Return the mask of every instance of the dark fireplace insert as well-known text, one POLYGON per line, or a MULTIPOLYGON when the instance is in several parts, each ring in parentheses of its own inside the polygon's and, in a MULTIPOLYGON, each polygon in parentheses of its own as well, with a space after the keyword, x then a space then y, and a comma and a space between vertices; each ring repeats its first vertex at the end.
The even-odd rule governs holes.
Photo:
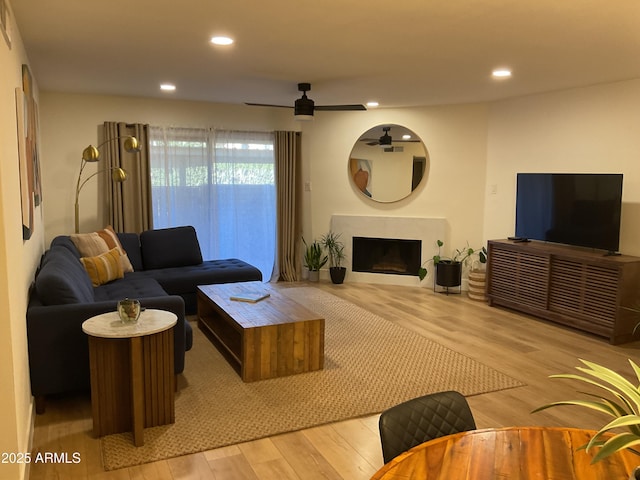
POLYGON ((352 254, 352 271, 384 274, 411 275, 417 276, 421 261, 421 240, 397 239, 358 237, 353 237, 352 254))

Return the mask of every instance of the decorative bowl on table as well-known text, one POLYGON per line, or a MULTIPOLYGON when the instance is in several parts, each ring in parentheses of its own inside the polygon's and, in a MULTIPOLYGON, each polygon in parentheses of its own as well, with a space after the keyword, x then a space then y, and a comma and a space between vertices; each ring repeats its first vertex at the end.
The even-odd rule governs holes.
POLYGON ((141 306, 139 300, 124 298, 126 299, 118 301, 117 310, 120 318, 122 322, 126 324, 131 323, 135 323, 138 321, 141 311, 141 306))

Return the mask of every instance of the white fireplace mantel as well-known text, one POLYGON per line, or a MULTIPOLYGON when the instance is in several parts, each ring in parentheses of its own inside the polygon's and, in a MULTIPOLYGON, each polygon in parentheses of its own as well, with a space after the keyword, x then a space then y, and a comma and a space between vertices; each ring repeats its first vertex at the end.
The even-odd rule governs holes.
POLYGON ((397 239, 422 240, 421 262, 425 262, 437 252, 437 239, 445 239, 446 222, 445 218, 399 217, 373 216, 339 215, 332 215, 331 222, 331 230, 335 233, 340 234, 345 247, 346 258, 344 264, 347 269, 346 282, 355 282, 411 286, 425 286, 431 288, 433 284, 433 268, 429 268, 429 275, 421 282, 417 276, 359 272, 353 272, 351 268, 353 237, 364 237, 397 239))

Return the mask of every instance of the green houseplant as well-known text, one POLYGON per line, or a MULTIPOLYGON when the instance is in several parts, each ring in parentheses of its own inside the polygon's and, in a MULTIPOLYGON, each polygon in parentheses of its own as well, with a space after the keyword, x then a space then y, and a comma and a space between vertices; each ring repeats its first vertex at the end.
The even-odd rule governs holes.
MULTIPOLYGON (((550 378, 557 378, 577 380, 604 390, 605 395, 601 397, 597 394, 585 393, 590 399, 560 401, 547 404, 535 409, 532 413, 556 406, 571 405, 583 407, 607 414, 614 419, 602 427, 589 442, 581 447, 589 450, 594 447, 599 447, 597 454, 592 458, 592 463, 599 461, 620 450, 627 449, 640 456, 640 450, 634 447, 640 445, 640 367, 630 359, 629 361, 639 384, 635 385, 618 373, 610 369, 592 362, 580 360, 585 366, 575 368, 585 375, 571 374, 559 374, 550 376, 550 378), (620 428, 627 430, 612 436, 607 435, 611 430, 620 428)), ((630 478, 640 478, 636 469, 630 478)))
POLYGON ((321 242, 324 247, 328 252, 330 276, 334 284, 341 284, 344 280, 347 268, 342 266, 342 262, 345 258, 344 248, 346 248, 340 238, 341 234, 337 234, 331 231, 330 231, 322 237, 321 242))
POLYGON ((305 251, 303 259, 304 266, 309 270, 309 279, 312 281, 317 281, 319 277, 319 270, 328 262, 328 257, 324 253, 322 244, 315 239, 311 244, 307 244, 303 236, 302 240, 305 246, 305 251))
POLYGON ((421 281, 425 278, 428 272, 426 266, 431 261, 437 269, 440 264, 457 266, 452 274, 455 276, 444 283, 454 283, 457 277, 458 282, 453 285, 444 285, 436 280, 439 285, 448 286, 456 286, 460 284, 461 266, 469 259, 476 254, 480 263, 486 263, 487 257, 487 252, 485 247, 478 249, 471 248, 468 244, 463 249, 455 249, 451 257, 445 257, 441 255, 441 249, 444 245, 443 240, 437 240, 438 253, 421 265, 418 271, 418 275, 421 281))

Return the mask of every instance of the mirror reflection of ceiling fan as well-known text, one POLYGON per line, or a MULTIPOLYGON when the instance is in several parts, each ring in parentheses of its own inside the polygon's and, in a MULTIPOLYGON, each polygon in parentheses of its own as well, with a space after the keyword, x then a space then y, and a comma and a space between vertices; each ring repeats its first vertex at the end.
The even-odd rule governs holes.
POLYGON ((293 107, 290 106, 254 103, 246 103, 246 105, 253 106, 261 106, 287 108, 294 108, 294 115, 297 120, 313 120, 314 110, 323 111, 359 111, 366 110, 365 106, 360 104, 344 105, 324 105, 326 106, 315 105, 315 102, 307 97, 306 93, 311 90, 311 83, 298 83, 298 90, 304 93, 302 97, 296 100, 293 107))
POLYGON ((420 142, 420 140, 409 136, 404 136, 400 139, 394 139, 389 133, 392 127, 388 126, 382 127, 383 132, 382 136, 376 139, 372 138, 361 138, 360 141, 366 142, 370 146, 379 146, 382 148, 393 148, 393 143, 404 142, 420 142))

